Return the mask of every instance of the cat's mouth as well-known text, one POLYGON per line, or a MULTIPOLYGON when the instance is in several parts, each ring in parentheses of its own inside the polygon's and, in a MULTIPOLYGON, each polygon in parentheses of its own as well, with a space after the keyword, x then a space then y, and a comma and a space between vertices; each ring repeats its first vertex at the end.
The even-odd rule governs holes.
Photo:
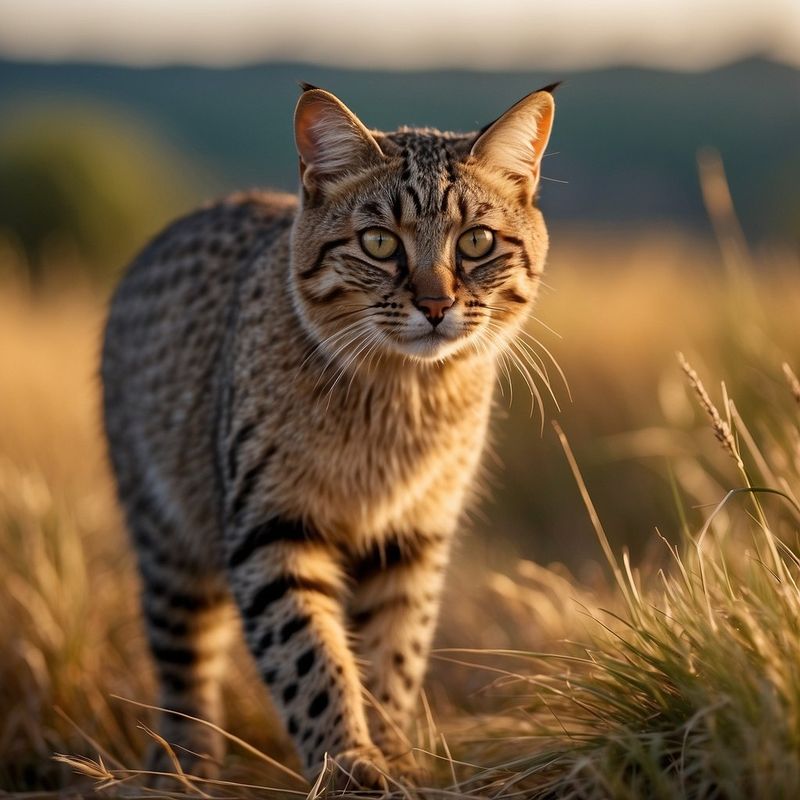
POLYGON ((430 330, 412 336, 396 337, 396 345, 404 355, 410 355, 427 360, 436 360, 441 359, 451 354, 460 347, 464 337, 460 335, 449 334, 439 328, 431 328, 430 330))

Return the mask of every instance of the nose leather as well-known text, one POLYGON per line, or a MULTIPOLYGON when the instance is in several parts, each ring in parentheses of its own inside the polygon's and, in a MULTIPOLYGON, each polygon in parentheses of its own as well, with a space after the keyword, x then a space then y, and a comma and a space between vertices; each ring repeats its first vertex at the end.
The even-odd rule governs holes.
POLYGON ((423 312, 428 320, 434 327, 442 321, 445 313, 455 302, 455 298, 451 296, 441 296, 437 297, 424 297, 416 300, 416 304, 423 312))

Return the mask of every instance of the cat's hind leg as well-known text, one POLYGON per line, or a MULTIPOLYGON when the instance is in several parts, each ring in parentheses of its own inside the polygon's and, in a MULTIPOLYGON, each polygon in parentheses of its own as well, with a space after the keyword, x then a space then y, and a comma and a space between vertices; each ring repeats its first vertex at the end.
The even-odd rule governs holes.
MULTIPOLYGON (((148 642, 155 664, 159 688, 157 705, 162 709, 155 730, 172 749, 184 772, 209 779, 218 775, 224 753, 224 739, 210 727, 186 718, 195 717, 220 726, 223 722, 220 681, 230 637, 237 625, 224 576, 210 571, 176 550, 174 538, 153 507, 140 501, 131 510, 129 524, 137 546, 142 584, 142 605, 148 642)), ((155 741, 150 748, 146 764, 147 770, 156 773, 173 773, 175 769, 168 750, 155 741)), ((167 786, 173 781, 152 776, 151 783, 167 786)))

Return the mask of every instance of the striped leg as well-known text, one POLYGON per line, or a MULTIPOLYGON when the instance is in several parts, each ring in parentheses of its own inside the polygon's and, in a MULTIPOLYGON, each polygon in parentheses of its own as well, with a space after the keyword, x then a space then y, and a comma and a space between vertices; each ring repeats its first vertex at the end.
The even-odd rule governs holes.
POLYGON ((237 535, 233 534, 228 559, 231 584, 243 618, 247 641, 291 736, 302 756, 304 769, 310 778, 317 776, 325 753, 329 753, 363 786, 382 786, 382 757, 369 738, 357 668, 348 644, 340 598, 343 587, 342 571, 331 546, 298 523, 273 517, 237 535))
MULTIPOLYGON (((220 678, 230 635, 236 627, 224 574, 215 573, 192 557, 178 551, 179 543, 173 528, 157 505, 141 486, 127 484, 121 492, 125 502, 128 526, 136 546, 142 583, 141 599, 147 635, 159 682, 158 706, 219 724, 223 723, 220 697, 220 678)), ((224 752, 224 741, 208 727, 169 713, 163 713, 157 723, 157 731, 174 749, 185 772, 204 777, 217 775, 224 752)), ((164 748, 154 742, 147 757, 147 769, 156 772, 174 772, 173 764, 164 748)), ((166 788, 175 788, 174 780, 154 778, 151 783, 166 788)))
MULTIPOLYGON (((218 724, 223 722, 220 698, 220 678, 230 633, 235 627, 226 586, 221 578, 190 576, 176 567, 142 563, 144 590, 142 599, 149 642, 156 665, 160 686, 159 706, 218 724)), ((157 727, 158 732, 173 748, 185 772, 202 777, 216 777, 224 752, 224 741, 208 727, 174 714, 163 713, 157 727)), ((158 772, 174 772, 173 765, 163 747, 154 743, 149 754, 147 769, 158 772)), ((155 785, 168 786, 169 782, 154 780, 155 785)))
POLYGON ((442 535, 415 533, 385 542, 359 559, 353 567, 357 585, 352 601, 351 612, 362 655, 367 664, 366 683, 377 704, 368 714, 374 741, 390 758, 398 761, 397 771, 415 771, 406 732, 413 717, 437 617, 440 594, 449 555, 450 538, 442 535))

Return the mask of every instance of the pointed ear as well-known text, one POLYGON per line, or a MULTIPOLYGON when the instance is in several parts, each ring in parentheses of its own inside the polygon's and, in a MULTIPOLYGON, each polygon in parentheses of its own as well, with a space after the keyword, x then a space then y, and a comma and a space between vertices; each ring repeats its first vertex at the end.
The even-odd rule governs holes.
POLYGON ((528 195, 532 198, 539 180, 541 160, 548 142, 553 122, 555 106, 550 87, 527 95, 481 132, 472 147, 471 155, 493 168, 503 172, 516 181, 522 182, 528 195))
POLYGON ((307 190, 324 189, 327 182, 380 161, 384 157, 375 139, 355 115, 331 93, 311 86, 303 92, 296 107, 294 119, 295 139, 301 162, 300 168, 302 181, 307 190))

